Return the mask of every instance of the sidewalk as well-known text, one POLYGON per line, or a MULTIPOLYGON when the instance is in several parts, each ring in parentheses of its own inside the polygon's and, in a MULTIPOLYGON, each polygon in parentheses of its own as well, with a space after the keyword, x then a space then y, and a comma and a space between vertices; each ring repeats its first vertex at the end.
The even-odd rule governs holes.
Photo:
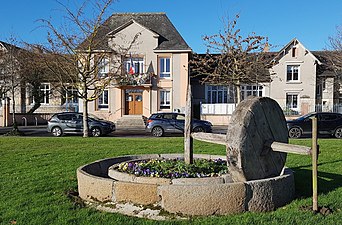
MULTIPOLYGON (((112 136, 126 136, 124 135, 131 136, 150 136, 150 134, 146 132, 144 128, 140 126, 141 127, 137 127, 131 126, 129 127, 118 127, 115 132, 109 135, 112 136)), ((18 126, 19 130, 24 132, 27 136, 51 136, 51 134, 47 132, 47 125, 39 125, 37 126, 18 126)), ((215 125, 217 126, 213 126, 213 133, 226 134, 227 128, 227 126, 221 126, 215 125)), ((0 127, 0 135, 3 135, 10 131, 11 131, 12 127, 0 127)))

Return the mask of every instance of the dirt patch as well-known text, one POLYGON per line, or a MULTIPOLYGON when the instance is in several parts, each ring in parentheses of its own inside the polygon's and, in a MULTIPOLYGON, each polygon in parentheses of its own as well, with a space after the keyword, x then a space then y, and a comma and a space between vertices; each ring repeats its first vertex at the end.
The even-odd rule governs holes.
POLYGON ((333 213, 333 211, 330 207, 326 206, 319 206, 317 211, 314 211, 312 206, 303 206, 302 205, 301 210, 307 211, 311 211, 315 214, 320 214, 324 216, 327 216, 333 213))

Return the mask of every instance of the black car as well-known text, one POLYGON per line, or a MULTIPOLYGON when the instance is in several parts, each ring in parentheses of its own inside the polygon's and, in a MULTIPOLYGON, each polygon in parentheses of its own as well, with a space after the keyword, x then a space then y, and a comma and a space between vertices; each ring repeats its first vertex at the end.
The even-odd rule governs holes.
MULTIPOLYGON (((185 116, 184 114, 178 113, 153 113, 148 119, 146 123, 146 131, 152 133, 152 135, 158 137, 162 136, 167 133, 184 133, 185 116)), ((212 132, 212 124, 208 121, 193 119, 192 126, 192 131, 195 132, 212 132)))
POLYGON ((302 116, 294 120, 287 121, 288 132, 289 138, 298 138, 306 134, 312 135, 312 124, 311 117, 317 117, 318 134, 325 135, 331 135, 337 138, 342 138, 342 114, 339 113, 321 112, 319 113, 310 113, 302 116))
MULTIPOLYGON (((58 137, 64 134, 70 133, 83 134, 83 116, 81 113, 71 112, 64 112, 62 113, 56 113, 49 119, 48 124, 47 130, 53 134, 53 135, 58 137)), ((115 125, 113 122, 104 120, 97 117, 93 115, 88 115, 88 122, 90 134, 91 135, 96 137, 110 133, 115 131, 115 125)))

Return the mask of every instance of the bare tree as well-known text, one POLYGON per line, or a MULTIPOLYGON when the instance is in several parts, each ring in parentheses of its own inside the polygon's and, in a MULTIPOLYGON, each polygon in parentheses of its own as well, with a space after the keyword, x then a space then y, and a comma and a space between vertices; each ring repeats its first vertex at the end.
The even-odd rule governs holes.
POLYGON ((334 81, 333 83, 334 87, 334 97, 335 103, 339 103, 339 99, 341 95, 340 90, 342 86, 342 25, 336 27, 336 32, 335 36, 330 36, 329 38, 328 51, 325 51, 325 60, 327 60, 323 69, 326 70, 330 71, 333 73, 334 81))
POLYGON ((240 85, 263 82, 270 80, 268 69, 269 64, 269 60, 264 51, 268 46, 267 38, 252 33, 243 38, 240 30, 237 26, 239 15, 236 15, 235 19, 227 21, 223 31, 210 36, 204 36, 203 40, 206 42, 207 49, 207 53, 205 56, 195 55, 191 63, 192 70, 192 74, 202 75, 202 83, 206 83, 220 85, 233 85, 236 89, 237 104, 240 100, 240 85))
POLYGON ((16 97, 18 92, 19 94, 19 89, 22 82, 22 78, 20 75, 20 64, 19 62, 21 53, 24 50, 16 46, 19 44, 13 36, 9 38, 9 43, 2 43, 6 49, 1 49, 0 54, 0 86, 1 96, 4 97, 4 96, 11 97, 12 103, 12 123, 13 129, 11 132, 14 134, 18 134, 19 130, 17 124, 16 117, 15 119, 16 111, 16 97))
POLYGON ((107 0, 95 1, 86 1, 75 11, 70 10, 67 6, 60 3, 66 14, 66 18, 70 25, 59 28, 52 23, 51 20, 42 19, 41 21, 49 30, 48 40, 50 45, 46 52, 46 64, 58 80, 61 87, 67 92, 71 87, 77 89, 77 96, 83 101, 83 137, 88 137, 88 125, 87 121, 88 111, 88 102, 95 100, 99 97, 107 86, 121 75, 121 56, 127 53, 129 46, 121 52, 112 50, 104 49, 103 46, 108 40, 105 31, 109 32, 104 28, 106 25, 103 20, 106 12, 112 4, 114 0, 107 0), (88 19, 89 14, 84 12, 91 6, 94 17, 88 19), (109 66, 111 68, 104 74, 99 74, 99 71, 109 66))
POLYGON ((43 100, 47 93, 41 92, 41 86, 42 82, 46 81, 50 81, 54 80, 54 76, 47 67, 45 62, 46 58, 43 46, 38 45, 25 43, 24 51, 22 51, 19 62, 20 68, 20 73, 23 85, 24 88, 28 88, 30 93, 30 97, 34 103, 32 107, 27 113, 29 114, 33 113, 40 107, 43 100))

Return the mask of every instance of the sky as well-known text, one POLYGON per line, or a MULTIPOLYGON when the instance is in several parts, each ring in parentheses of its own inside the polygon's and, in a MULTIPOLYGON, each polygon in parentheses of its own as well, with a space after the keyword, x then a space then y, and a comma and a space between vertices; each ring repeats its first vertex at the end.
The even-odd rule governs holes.
MULTIPOLYGON (((223 18, 234 18, 236 14, 240 15, 238 26, 243 34, 254 32, 258 35, 268 37, 269 42, 274 46, 271 50, 275 51, 280 49, 295 37, 309 50, 322 50, 328 48, 328 38, 336 35, 336 27, 342 24, 342 0, 331 0, 327 1, 317 0, 197 0, 121 0, 115 2, 107 13, 106 17, 113 13, 134 12, 165 12, 176 28, 195 53, 206 53, 206 47, 202 39, 203 36, 216 34, 224 28, 223 18)), ((47 19, 52 18, 56 26, 61 23, 64 13, 61 6, 54 0, 0 0, 0 40, 8 42, 12 36, 17 40, 29 43, 46 43, 46 30, 42 28, 39 19, 47 19)), ((72 8, 85 0, 58 0, 72 8)))

